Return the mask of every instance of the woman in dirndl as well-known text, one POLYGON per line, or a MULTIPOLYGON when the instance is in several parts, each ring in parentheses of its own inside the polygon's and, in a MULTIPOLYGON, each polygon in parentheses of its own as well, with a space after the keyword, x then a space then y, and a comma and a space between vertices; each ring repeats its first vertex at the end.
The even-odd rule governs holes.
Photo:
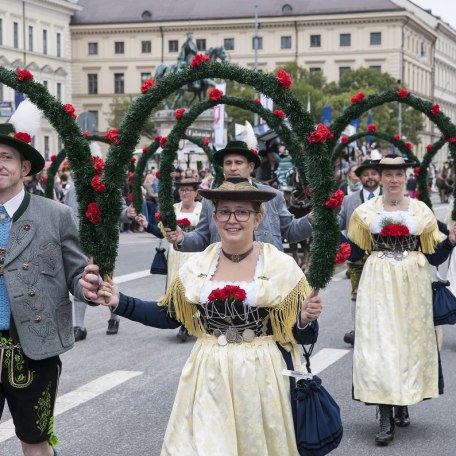
MULTIPOLYGON (((201 195, 214 203, 213 219, 222 241, 210 245, 204 252, 194 253, 192 259, 182 266, 163 298, 158 302, 147 302, 119 293, 117 286, 111 281, 101 283, 95 302, 111 306, 118 315, 155 327, 172 328, 182 323, 197 340, 183 369, 160 456, 248 456, 257 455, 280 456, 298 456, 294 425, 294 403, 290 393, 291 381, 281 373, 291 362, 294 369, 299 370, 301 366, 298 343, 309 344, 315 342, 322 305, 319 296, 312 297, 306 278, 292 258, 271 245, 254 241, 254 231, 262 219, 263 209, 262 203, 275 197, 276 193, 260 190, 243 178, 229 178, 217 190, 199 190, 201 195)), ((97 265, 89 265, 86 270, 98 273, 97 265)))
POLYGON ((430 264, 435 265, 444 262, 456 243, 456 230, 451 231, 448 238, 442 242, 436 219, 432 211, 422 202, 405 196, 406 169, 414 164, 393 153, 374 163, 380 173, 380 183, 383 188, 383 195, 373 198, 356 209, 351 218, 347 237, 354 245, 352 259, 370 252, 361 276, 356 303, 355 340, 353 358, 353 396, 355 400, 379 405, 380 429, 374 438, 377 445, 386 445, 394 439, 395 426, 404 427, 410 424, 408 407, 425 399, 437 398, 443 390, 438 349, 433 321, 433 314, 430 264))

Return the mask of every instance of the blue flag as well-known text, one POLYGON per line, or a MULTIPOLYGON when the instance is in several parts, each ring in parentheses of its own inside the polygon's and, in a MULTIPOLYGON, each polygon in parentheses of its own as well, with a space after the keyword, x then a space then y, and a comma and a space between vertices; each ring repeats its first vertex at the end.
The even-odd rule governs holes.
POLYGON ((331 122, 332 109, 331 106, 326 105, 323 109, 322 121, 323 125, 328 126, 331 122))

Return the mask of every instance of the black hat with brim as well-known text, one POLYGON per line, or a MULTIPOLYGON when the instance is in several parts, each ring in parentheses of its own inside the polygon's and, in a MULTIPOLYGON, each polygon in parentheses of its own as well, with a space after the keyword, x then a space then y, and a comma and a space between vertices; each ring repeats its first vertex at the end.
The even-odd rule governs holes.
POLYGON ((372 160, 365 160, 355 169, 354 173, 355 171, 356 176, 360 177, 362 172, 367 169, 374 169, 378 171, 378 167, 374 162, 378 162, 378 160, 377 160, 373 162, 372 160))
POLYGON ((398 155, 394 156, 390 155, 385 157, 380 160, 375 160, 371 162, 376 166, 378 170, 397 169, 406 169, 412 167, 417 166, 416 162, 412 160, 405 159, 398 155))
POLYGON ((225 148, 217 151, 212 155, 217 164, 223 167, 224 158, 226 155, 233 154, 244 156, 249 161, 254 163, 256 168, 260 166, 261 162, 259 155, 257 151, 253 149, 249 149, 247 145, 244 141, 231 141, 227 143, 225 148))
POLYGON ((274 192, 260 190, 250 183, 248 179, 240 178, 230 178, 226 180, 216 189, 211 190, 207 189, 200 189, 198 192, 201 196, 212 201, 240 201, 261 202, 259 203, 270 201, 278 195, 274 192))
POLYGON ((19 139, 17 139, 11 136, 0 134, 0 144, 7 145, 17 150, 21 155, 24 160, 28 160, 31 164, 31 169, 28 175, 33 175, 39 173, 43 169, 45 165, 45 161, 43 156, 33 147, 27 143, 19 139))
POLYGON ((176 187, 185 186, 190 186, 196 189, 198 189, 201 183, 202 182, 193 178, 184 178, 179 181, 174 182, 174 184, 176 187))

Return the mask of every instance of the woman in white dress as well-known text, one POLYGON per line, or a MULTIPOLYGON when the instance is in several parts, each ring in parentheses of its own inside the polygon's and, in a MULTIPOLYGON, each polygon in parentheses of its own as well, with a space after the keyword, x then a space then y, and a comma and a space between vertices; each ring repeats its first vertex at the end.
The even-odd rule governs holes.
MULTIPOLYGON (((282 375, 282 369, 286 367, 285 359, 292 360, 295 370, 301 367, 297 343, 313 343, 317 336, 317 319, 321 312, 322 305, 319 297, 310 297, 310 290, 304 274, 291 257, 271 245, 254 242, 254 230, 261 221, 263 208, 261 203, 274 197, 275 193, 259 190, 243 178, 231 178, 215 190, 200 190, 201 195, 215 202, 214 220, 222 241, 209 246, 204 252, 194 253, 191 261, 184 264, 160 302, 147 302, 123 295, 112 281, 102 283, 94 297, 95 302, 112 306, 118 314, 154 327, 169 328, 182 323, 198 338, 183 369, 173 409, 168 424, 162 449, 161 456, 248 456, 257 455, 280 456, 299 456, 296 444, 289 379, 282 375)), ((86 270, 96 275, 88 274, 84 287, 94 291, 98 268, 91 264, 86 270)))
MULTIPOLYGON (((439 397, 439 357, 433 321, 430 263, 435 265, 444 261, 456 242, 456 230, 451 231, 447 240, 441 242, 437 221, 431 210, 422 202, 405 196, 406 168, 414 165, 391 153, 376 164, 380 172, 380 183, 383 188, 383 195, 373 198, 357 208, 351 218, 347 237, 360 249, 353 248, 361 255, 370 252, 360 279, 356 304, 355 331, 356 335, 353 358, 353 399, 370 404, 379 404, 380 431, 375 438, 377 445, 386 445, 394 439, 395 426, 404 427, 410 424, 408 406, 426 399, 439 397)), ((350 259, 354 259, 355 252, 350 259)))

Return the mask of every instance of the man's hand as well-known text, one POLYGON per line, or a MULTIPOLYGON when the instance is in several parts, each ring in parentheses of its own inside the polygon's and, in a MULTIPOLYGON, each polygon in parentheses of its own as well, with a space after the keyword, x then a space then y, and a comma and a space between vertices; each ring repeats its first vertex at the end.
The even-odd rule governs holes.
POLYGON ((314 216, 312 210, 311 212, 307 214, 307 216, 309 223, 311 223, 312 225, 314 216))
POLYGON ((130 219, 134 219, 138 214, 135 208, 134 208, 133 204, 130 204, 127 209, 127 215, 130 219))
POLYGON ((168 228, 164 228, 165 232, 165 236, 167 241, 173 244, 180 244, 183 240, 184 236, 182 230, 179 226, 177 226, 175 231, 172 231, 172 230, 168 228))
POLYGON ((145 228, 146 230, 149 224, 146 218, 143 214, 139 214, 135 217, 135 221, 145 228))

